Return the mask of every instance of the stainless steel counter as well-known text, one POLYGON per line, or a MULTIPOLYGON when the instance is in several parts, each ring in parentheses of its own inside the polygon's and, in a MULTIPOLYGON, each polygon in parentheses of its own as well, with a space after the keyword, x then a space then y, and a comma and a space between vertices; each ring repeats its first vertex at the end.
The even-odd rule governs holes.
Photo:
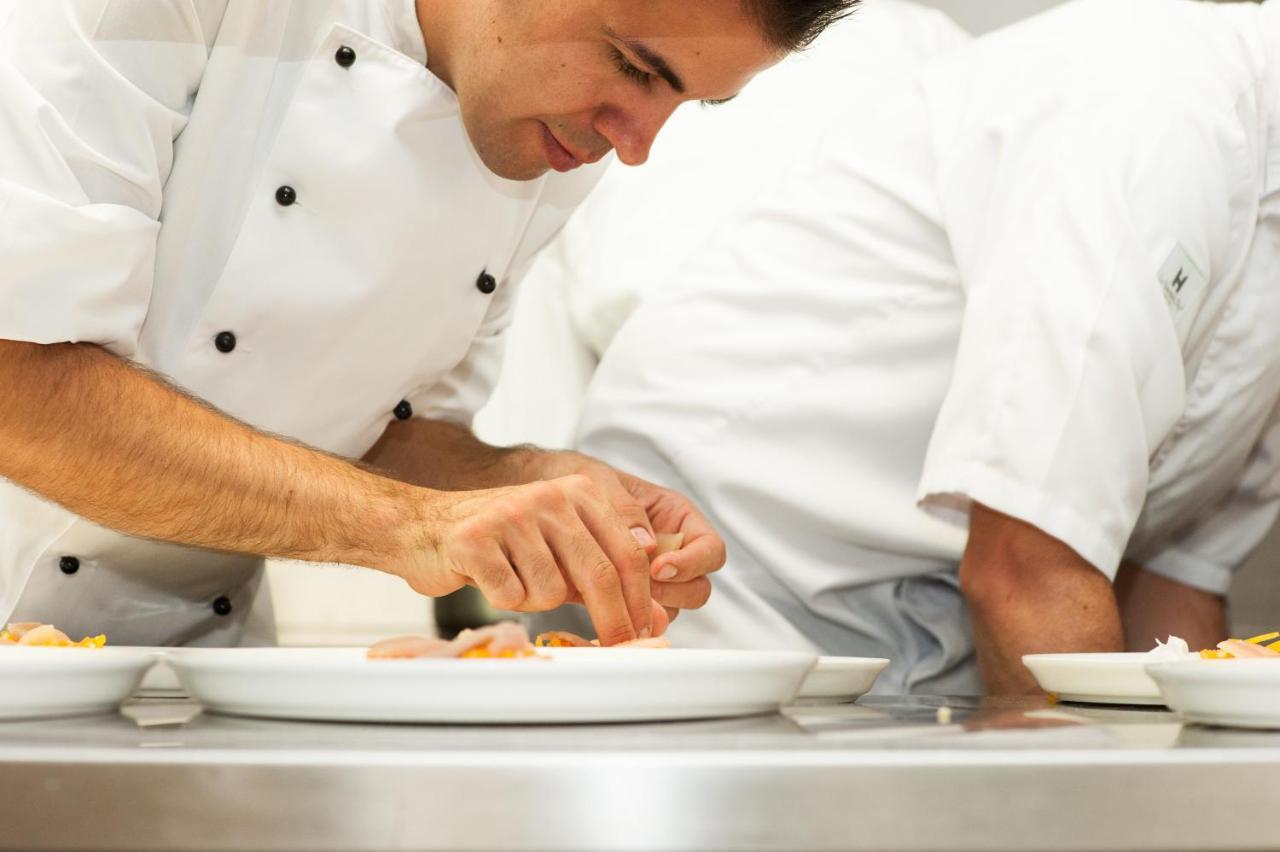
POLYGON ((868 698, 856 705, 795 707, 777 716, 690 723, 557 727, 445 727, 295 723, 203 715, 189 702, 137 701, 119 715, 53 721, 0 723, 0 847, 18 849, 516 849, 520 850, 851 849, 1221 849, 1280 848, 1280 735, 1183 726, 1163 711, 935 698, 868 698))

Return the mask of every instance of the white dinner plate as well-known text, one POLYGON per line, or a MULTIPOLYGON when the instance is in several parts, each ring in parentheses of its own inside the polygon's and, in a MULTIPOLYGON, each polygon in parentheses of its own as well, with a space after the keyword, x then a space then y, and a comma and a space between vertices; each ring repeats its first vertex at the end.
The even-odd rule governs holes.
POLYGON ((1151 661, 1145 652, 1126 653, 1081 653, 1024 655, 1022 660, 1045 691, 1054 693, 1062 700, 1075 702, 1146 705, 1160 705, 1164 703, 1156 684, 1146 673, 1145 666, 1151 661))
POLYGON ((189 653, 175 649, 168 658, 192 696, 213 712, 290 719, 448 723, 551 723, 668 720, 737 716, 774 712, 793 699, 802 680, 815 663, 816 655, 798 651, 729 651, 680 649, 542 648, 543 659, 462 659, 367 660, 363 648, 247 648, 189 653))
POLYGON ((0 647, 0 719, 58 717, 103 712, 115 710, 132 692, 154 660, 156 655, 148 649, 124 647, 82 648, 20 647, 0 647))
POLYGON ((1167 705, 1189 721, 1217 725, 1253 728, 1280 728, 1280 660, 1262 659, 1238 659, 1216 660, 1192 659, 1193 660, 1151 663, 1145 669, 1158 685, 1167 705))
POLYGON ((805 678, 797 695, 798 699, 854 700, 870 690, 881 671, 888 666, 890 661, 884 658, 846 657, 840 656, 821 656, 814 667, 805 678))

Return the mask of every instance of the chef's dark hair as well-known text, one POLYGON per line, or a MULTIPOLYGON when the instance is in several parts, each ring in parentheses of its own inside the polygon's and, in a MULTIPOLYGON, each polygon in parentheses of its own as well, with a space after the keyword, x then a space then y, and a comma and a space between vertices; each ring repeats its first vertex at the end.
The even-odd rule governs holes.
POLYGON ((743 0, 759 22, 768 41, 783 51, 793 51, 802 49, 810 44, 830 25, 853 11, 859 4, 860 0, 743 0))

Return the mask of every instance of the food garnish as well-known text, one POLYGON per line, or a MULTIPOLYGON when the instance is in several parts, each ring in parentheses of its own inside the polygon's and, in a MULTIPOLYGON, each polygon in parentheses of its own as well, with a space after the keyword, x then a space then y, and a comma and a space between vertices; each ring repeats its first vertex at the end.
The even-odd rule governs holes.
POLYGON ((52 625, 35 622, 13 622, 8 624, 4 630, 0 630, 0 646, 61 647, 102 648, 106 643, 106 637, 103 633, 92 637, 85 637, 78 641, 71 640, 69 636, 52 625))
POLYGON ((452 641, 419 635, 405 635, 381 641, 370 647, 366 655, 368 659, 413 659, 417 658, 496 659, 534 658, 539 656, 524 627, 518 623, 509 621, 475 629, 462 630, 452 641))
MULTIPOLYGON (((570 647, 601 648, 599 640, 588 640, 575 634, 564 631, 553 631, 539 634, 535 641, 537 647, 565 648, 570 647)), ((665 637, 654 637, 623 642, 611 647, 622 648, 671 648, 670 642, 665 637)))
POLYGON ((1232 638, 1220 642, 1215 649, 1204 649, 1199 652, 1201 658, 1217 660, 1251 658, 1280 658, 1280 632, 1270 632, 1244 640, 1232 638))

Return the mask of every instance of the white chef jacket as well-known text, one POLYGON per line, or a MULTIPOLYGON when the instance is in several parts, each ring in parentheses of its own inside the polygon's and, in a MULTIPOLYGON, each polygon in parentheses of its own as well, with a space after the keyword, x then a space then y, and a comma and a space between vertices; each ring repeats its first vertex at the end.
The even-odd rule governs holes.
MULTIPOLYGON (((0 269, 0 338, 37 342, 90 341, 150 368, 235 418, 346 457, 363 456, 397 415, 468 421, 491 389, 512 301, 513 279, 590 189, 600 169, 513 183, 486 170, 467 140, 454 93, 429 71, 413 0, 173 0, 56 0, 0 3, 0 269)), ((105 530, 8 482, 0 482, 0 618, 52 621, 71 634, 107 632, 114 643, 226 644, 267 639, 267 625, 244 626, 260 573, 260 560, 143 541, 105 530)))
MULTIPOLYGON (((971 500, 1030 522, 1065 542, 1110 578, 1126 555, 1171 578, 1218 593, 1276 519, 1280 342, 1280 6, 1220 6, 1169 0, 1081 0, 940 57, 911 80, 854 103, 806 163, 661 285, 645 293, 610 342, 588 392, 577 440, 582 449, 692 494, 727 538, 730 564, 713 582, 782 616, 821 651, 893 657, 878 690, 967 691, 980 688, 956 573, 971 500)), ((673 629, 712 642, 725 620, 740 631, 745 622, 716 611, 683 615, 673 629)), ((606 276, 616 256, 574 268, 580 281, 606 276)), ((633 196, 625 203, 645 210, 656 199, 633 196)), ((587 206, 599 228, 610 216, 587 206)))

